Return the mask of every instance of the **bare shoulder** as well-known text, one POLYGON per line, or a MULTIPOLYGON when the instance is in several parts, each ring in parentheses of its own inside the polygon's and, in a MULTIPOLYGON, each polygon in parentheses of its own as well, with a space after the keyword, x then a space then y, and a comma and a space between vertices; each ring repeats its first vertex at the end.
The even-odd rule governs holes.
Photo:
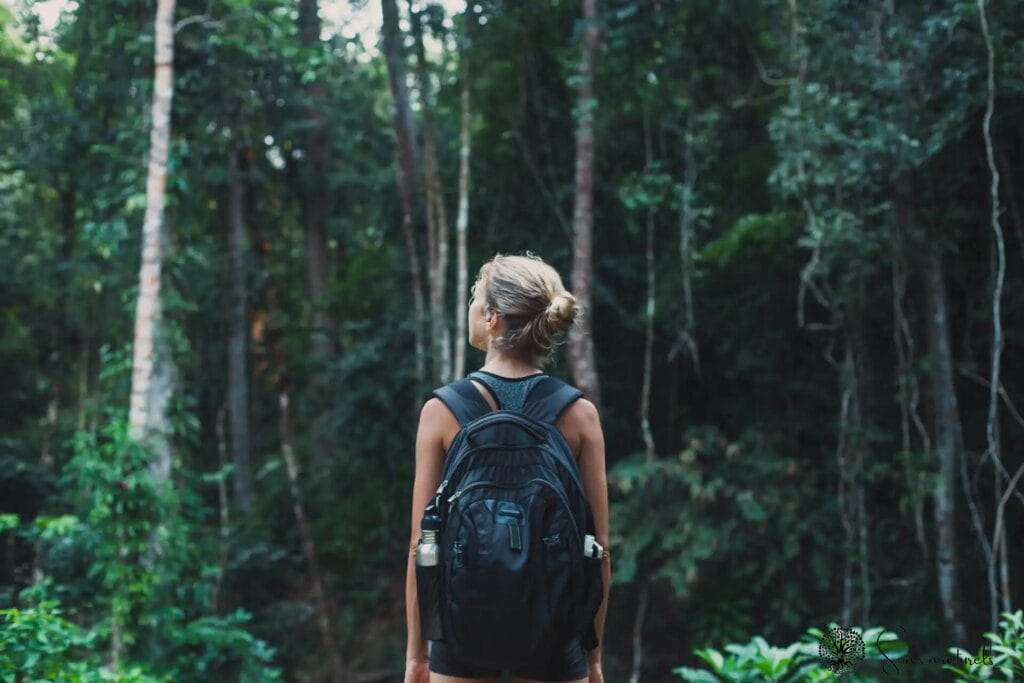
POLYGON ((572 427, 583 432, 600 429, 600 421, 598 411, 596 407, 592 402, 585 398, 581 397, 573 402, 568 406, 560 417, 560 421, 565 420, 566 427, 572 427))
POLYGON ((428 399, 423 405, 421 409, 420 416, 421 421, 436 421, 443 417, 444 414, 450 412, 442 401, 435 396, 428 399))
POLYGON ((443 401, 435 396, 428 399, 421 408, 418 430, 423 437, 441 441, 442 447, 446 449, 459 429, 458 421, 443 401))
POLYGON ((570 404, 561 414, 556 422, 556 426, 561 430, 572 450, 577 461, 581 455, 584 443, 589 440, 593 440, 599 436, 601 428, 599 416, 596 406, 586 398, 581 397, 570 404))

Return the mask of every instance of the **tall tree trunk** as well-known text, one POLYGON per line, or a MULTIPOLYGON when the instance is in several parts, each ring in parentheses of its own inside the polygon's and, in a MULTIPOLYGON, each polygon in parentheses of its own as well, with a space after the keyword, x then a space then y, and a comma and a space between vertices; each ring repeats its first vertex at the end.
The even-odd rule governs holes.
POLYGON ((920 269, 926 317, 926 331, 931 359, 931 384, 934 407, 934 443, 939 465, 939 475, 935 480, 933 495, 933 511, 936 530, 936 562, 937 580, 944 617, 952 640, 958 643, 965 643, 965 630, 963 625, 957 571, 955 527, 956 520, 954 491, 956 472, 956 462, 962 443, 962 434, 955 385, 944 275, 940 255, 934 240, 928 240, 922 247, 920 269))
POLYGON ((157 379, 163 375, 158 365, 171 362, 161 351, 162 328, 160 299, 161 271, 164 252, 163 230, 171 108, 173 92, 173 19, 175 0, 158 0, 155 24, 154 85, 151 113, 152 117, 146 191, 146 206, 142 236, 142 252, 134 338, 129 424, 131 438, 148 443, 154 450, 153 472, 158 482, 167 481, 171 465, 166 387, 157 379))
POLYGON ((471 3, 467 3, 464 19, 465 25, 465 34, 460 54, 463 70, 463 79, 461 95, 460 154, 458 211, 456 221, 457 243, 457 282, 455 296, 455 333, 453 378, 462 378, 466 372, 467 320, 467 292, 468 280, 467 245, 469 214, 469 201, 471 166, 471 66, 469 57, 470 37, 470 28, 476 20, 472 10, 471 3))
MULTIPOLYGON (((302 217, 304 228, 308 291, 312 309, 312 331, 311 359, 315 368, 311 378, 311 387, 315 396, 316 416, 311 427, 311 436, 315 445, 311 455, 313 470, 319 474, 329 469, 336 446, 332 391, 328 366, 337 353, 337 324, 328 309, 326 294, 329 277, 329 255, 324 225, 329 193, 326 182, 328 161, 328 141, 326 116, 327 98, 325 84, 318 79, 305 87, 309 103, 307 114, 309 128, 305 143, 306 157, 301 167, 302 217)), ((318 12, 318 0, 300 0, 298 21, 303 44, 309 52, 320 52, 321 23, 318 12)))
MULTIPOLYGON (((267 329, 260 332, 260 338, 267 340, 266 351, 269 363, 273 363, 271 373, 275 390, 278 396, 279 414, 279 428, 282 458, 285 464, 294 515, 304 557, 307 563, 322 650, 327 663, 329 680, 333 683, 348 683, 350 674, 345 668, 333 631, 329 598, 314 538, 305 509, 300 480, 301 472, 295 449, 294 429, 291 408, 291 372, 288 352, 283 346, 281 331, 268 325, 267 329)), ((268 283, 265 294, 267 315, 271 319, 275 314, 277 303, 276 290, 272 283, 268 283)))
POLYGON ((310 579, 317 615, 317 622, 325 655, 328 661, 331 683, 343 683, 347 680, 340 652, 334 637, 325 585, 312 532, 307 519, 299 485, 299 474, 298 463, 294 453, 293 433, 290 409, 290 395, 286 386, 279 389, 280 428, 282 457, 285 461, 294 513, 300 536, 303 553, 309 567, 310 579))
POLYGON ((931 452, 931 440, 918 411, 920 396, 917 376, 914 366, 916 344, 904 308, 907 279, 907 259, 903 236, 899 221, 894 221, 892 227, 893 243, 892 280, 893 340, 897 353, 897 367, 901 423, 901 443, 906 465, 907 489, 910 493, 914 512, 916 538, 921 554, 922 566, 927 568, 931 561, 931 551, 927 539, 924 518, 924 504, 926 496, 926 473, 912 466, 911 454, 913 450, 912 425, 920 440, 923 453, 931 452))
POLYGON ((643 661, 643 629, 646 617, 648 602, 650 581, 644 573, 639 581, 639 596, 637 602, 633 625, 632 644, 633 651, 631 672, 628 683, 640 683, 643 661))
POLYGON ((697 165, 693 142, 693 116, 692 111, 687 114, 686 126, 683 135, 684 180, 681 189, 679 217, 680 261, 682 272, 684 303, 684 323, 677 340, 668 354, 668 360, 673 360, 679 349, 685 346, 689 352, 695 374, 700 378, 701 373, 698 347, 695 334, 696 325, 692 289, 694 212, 693 201, 697 178, 697 165))
MULTIPOLYGON (((138 298, 136 304, 129 414, 129 436, 151 450, 150 471, 157 486, 161 488, 169 483, 172 463, 172 434, 167 408, 173 388, 174 368, 162 320, 160 296, 162 262, 169 237, 164 214, 173 83, 174 35, 173 23, 175 0, 158 0, 154 28, 154 79, 151 112, 150 146, 147 172, 146 203, 141 243, 141 261, 138 298)), ((123 627, 115 608, 111 632, 110 659, 116 670, 124 654, 123 627)), ((161 553, 158 528, 153 535, 147 564, 161 553)))
POLYGON ((230 447, 233 466, 233 490, 239 506, 245 513, 251 509, 253 501, 249 415, 248 330, 247 326, 246 245, 246 234, 244 210, 245 185, 239 165, 239 157, 245 151, 233 148, 228 155, 229 201, 229 244, 231 268, 231 297, 229 321, 230 332, 228 366, 228 408, 230 416, 230 447))
MULTIPOLYGON (((646 288, 644 362, 640 407, 641 431, 644 442, 647 461, 652 462, 655 457, 655 444, 650 424, 650 408, 654 331, 655 303, 655 262, 654 255, 655 209, 652 205, 646 208, 646 238, 645 242, 646 288)), ((653 155, 651 141, 649 111, 645 103, 643 115, 643 135, 645 151, 645 173, 650 173, 653 162, 653 155)))
MULTIPOLYGON (((994 465, 996 498, 1002 500, 1001 478, 1005 469, 1001 460, 1001 451, 998 434, 999 428, 998 416, 1001 358, 1004 344, 1001 315, 1001 302, 1006 266, 1005 242, 999 216, 999 189, 1000 177, 995 158, 991 129, 991 123, 994 112, 995 89, 994 76, 994 49, 987 21, 985 0, 977 0, 978 12, 986 47, 987 61, 987 95, 986 110, 982 126, 987 161, 990 173, 990 226, 993 233, 997 261, 992 298, 992 316, 993 322, 991 364, 988 413, 986 424, 986 456, 992 458, 994 465)), ((995 562, 999 560, 1003 599, 1002 610, 1010 611, 1008 566, 1003 544, 1003 553, 997 558, 995 552, 990 560, 988 569, 990 586, 995 584, 995 562)), ((990 606, 990 629, 996 630, 998 619, 998 609, 993 596, 990 606)), ((1000 543, 1005 543, 1005 539, 996 537, 992 540, 994 549, 1000 543)), ((997 518, 1002 511, 997 509, 997 518)))
POLYGON ((406 73, 402 35, 399 25, 396 0, 381 0, 382 12, 382 40, 388 72, 388 79, 393 101, 392 112, 393 126, 396 138, 396 179, 402 210, 402 225, 410 267, 415 317, 414 326, 414 344, 417 381, 422 385, 426 380, 426 359, 425 342, 423 334, 426 316, 418 241, 414 229, 414 212, 417 181, 416 169, 418 164, 412 118, 406 86, 406 73))
POLYGON ((431 86, 423 39, 422 15, 414 10, 413 0, 408 0, 409 16, 416 53, 416 72, 418 81, 423 122, 422 129, 423 171, 426 205, 426 222, 428 229, 428 283, 434 377, 435 384, 445 384, 451 381, 451 360, 450 333, 443 310, 447 285, 449 242, 449 225, 438 159, 431 98, 431 86))
POLYGON ((568 346, 568 352, 574 383, 597 408, 601 409, 600 389, 593 340, 593 302, 592 291, 593 269, 593 197, 595 133, 594 124, 597 105, 594 89, 596 62, 601 40, 597 17, 596 0, 581 0, 584 23, 582 43, 575 145, 575 198, 573 224, 574 233, 572 277, 572 290, 580 305, 582 312, 580 323, 571 330, 568 346))

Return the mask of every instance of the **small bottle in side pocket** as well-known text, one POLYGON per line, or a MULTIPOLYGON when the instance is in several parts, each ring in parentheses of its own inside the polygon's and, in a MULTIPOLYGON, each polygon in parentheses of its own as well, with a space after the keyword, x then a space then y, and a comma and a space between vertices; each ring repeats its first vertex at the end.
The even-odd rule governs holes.
POLYGON ((440 618, 440 550, 438 542, 440 519, 435 510, 429 505, 421 523, 421 537, 415 555, 415 566, 421 637, 425 640, 442 640, 440 618))

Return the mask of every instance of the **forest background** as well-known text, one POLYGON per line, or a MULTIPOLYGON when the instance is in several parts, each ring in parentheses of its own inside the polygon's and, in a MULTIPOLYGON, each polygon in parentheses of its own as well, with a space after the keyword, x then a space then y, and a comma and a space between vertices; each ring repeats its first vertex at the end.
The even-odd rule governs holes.
MULTIPOLYGON (((0 370, 0 670, 7 680, 401 680, 405 642, 404 590, 416 421, 430 390, 479 366, 483 356, 464 342, 468 289, 480 265, 496 253, 536 253, 555 266, 586 308, 585 325, 559 348, 550 371, 581 387, 600 408, 607 446, 614 566, 603 652, 608 681, 720 680, 676 668, 709 665, 725 680, 777 680, 767 673, 729 678, 706 648, 760 637, 782 645, 830 624, 893 627, 915 656, 977 650, 1021 602, 1024 560, 1024 363, 1024 7, 1019 1, 769 0, 480 0, 476 2, 266 0, 17 2, 0 3, 0 370), (367 15, 381 22, 355 35, 344 22, 367 15)), ((946 680, 937 664, 903 667, 904 680, 946 680)), ((1019 612, 1011 634, 1024 657, 1019 612)))

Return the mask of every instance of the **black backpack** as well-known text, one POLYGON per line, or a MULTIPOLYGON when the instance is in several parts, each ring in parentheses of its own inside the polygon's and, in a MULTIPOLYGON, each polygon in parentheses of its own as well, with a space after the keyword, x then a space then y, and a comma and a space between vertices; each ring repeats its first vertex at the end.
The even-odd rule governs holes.
POLYGON ((554 420, 583 393, 555 377, 545 376, 533 387, 522 410, 491 409, 470 379, 460 379, 431 392, 446 404, 461 425, 445 456, 440 485, 427 507, 435 506, 441 521, 438 535, 440 576, 440 630, 447 649, 461 661, 489 668, 506 669, 530 660, 532 654, 579 634, 584 649, 591 650, 599 644, 593 622, 604 595, 600 561, 584 555, 584 534, 595 534, 593 517, 574 456, 554 420))

